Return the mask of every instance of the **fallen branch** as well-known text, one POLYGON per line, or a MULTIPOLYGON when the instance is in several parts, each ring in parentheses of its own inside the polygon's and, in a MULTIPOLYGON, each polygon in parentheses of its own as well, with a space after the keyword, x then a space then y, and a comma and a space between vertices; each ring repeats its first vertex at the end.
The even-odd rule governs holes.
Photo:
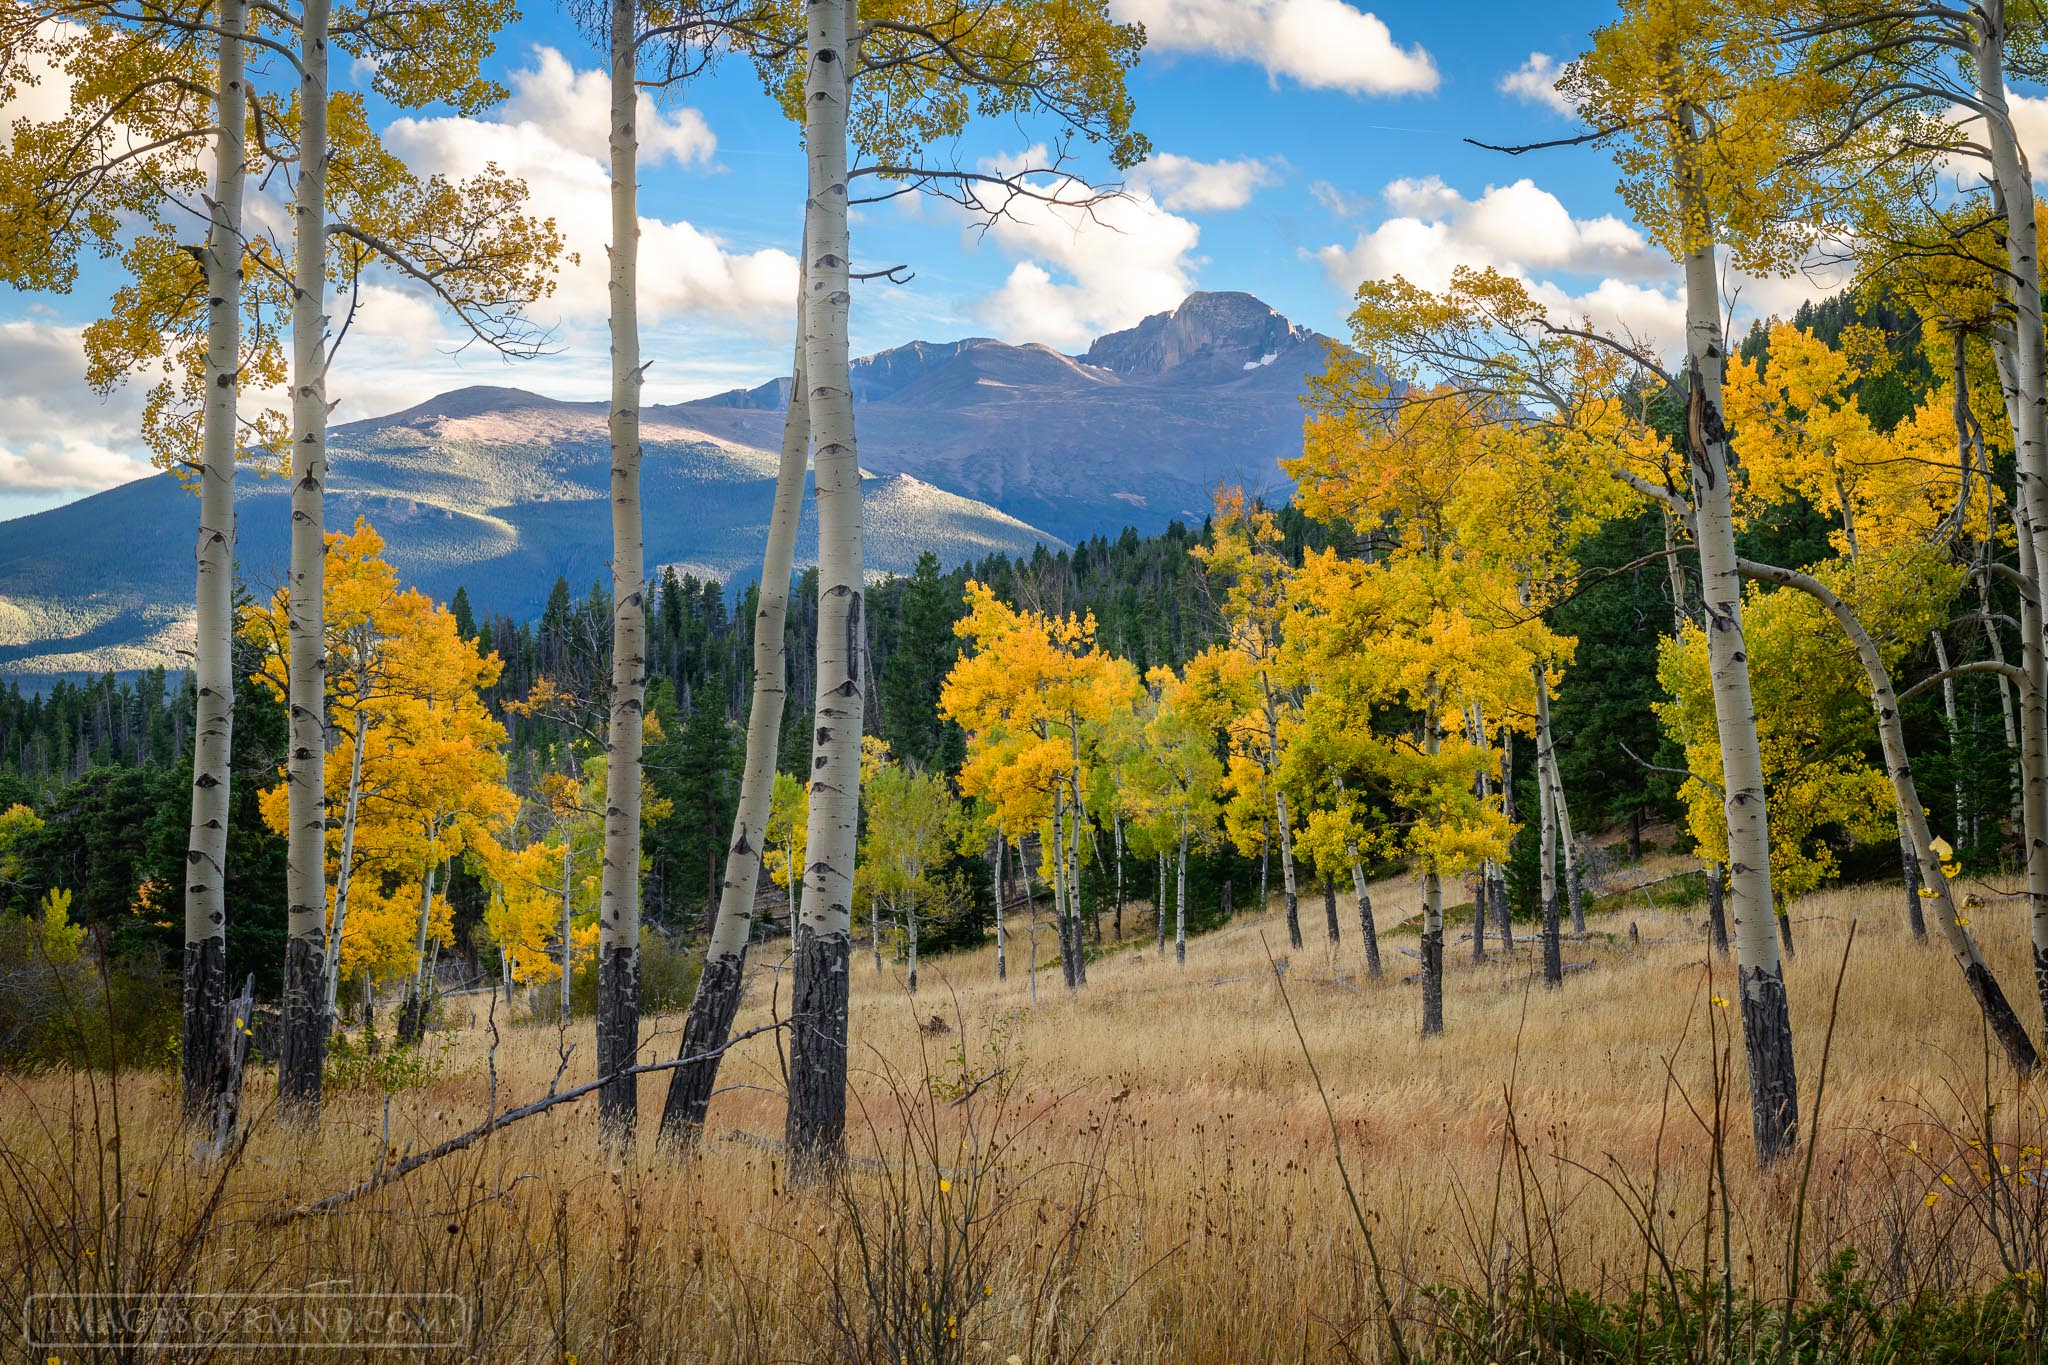
POLYGON ((719 1047, 699 1054, 663 1061, 637 1064, 564 1091, 553 1092, 529 1104, 489 1117, 485 1122, 457 1136, 409 1157, 345 1190, 289 1209, 272 1211, 257 1221, 260 1227, 273 1227, 301 1218, 330 1212, 397 1180, 417 1169, 473 1145, 478 1141, 518 1121, 581 1098, 613 1082, 646 1074, 669 1070, 715 1058, 747 1039, 787 1027, 787 1021, 779 1021, 738 1034, 719 1047))

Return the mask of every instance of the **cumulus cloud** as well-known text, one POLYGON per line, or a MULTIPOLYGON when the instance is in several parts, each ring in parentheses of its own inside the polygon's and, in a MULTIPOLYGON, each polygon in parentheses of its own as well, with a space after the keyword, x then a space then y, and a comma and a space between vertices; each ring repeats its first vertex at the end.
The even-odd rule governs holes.
POLYGON ((1112 11, 1119 20, 1145 23, 1150 50, 1191 52, 1258 62, 1273 78, 1287 77, 1308 88, 1341 90, 1359 94, 1404 94, 1434 91, 1440 79, 1432 57, 1418 44, 1400 47, 1384 21, 1341 0, 1113 0, 1112 11))
MULTIPOLYGON (((576 262, 564 262, 555 296, 535 311, 545 322, 599 319, 608 314, 606 245, 611 236, 606 151, 608 95, 602 71, 577 71, 559 52, 537 49, 533 65, 510 75, 511 98, 494 118, 400 118, 386 130, 386 141, 415 169, 468 177, 492 164, 527 181, 535 210, 553 218, 576 262)), ((647 323, 685 314, 763 326, 784 324, 796 289, 797 261, 782 250, 737 251, 688 222, 641 218, 640 308, 647 323)), ((709 161, 716 141, 696 110, 659 111, 642 96, 640 117, 644 159, 691 165, 709 161)))
POLYGON ((1130 185, 1149 194, 1167 209, 1188 212, 1210 212, 1240 209, 1249 203, 1257 190, 1278 183, 1280 176, 1267 161, 1257 158, 1204 162, 1171 153, 1156 153, 1136 169, 1130 177, 1130 185))
MULTIPOLYGON (((610 89, 608 73, 595 68, 578 72, 559 50, 543 47, 535 49, 533 66, 513 73, 508 80, 509 96, 499 121, 514 124, 530 124, 549 131, 562 145, 602 163, 608 156, 610 89)), ((640 93, 635 121, 639 132, 639 153, 643 167, 666 160, 680 166, 709 162, 716 151, 716 139, 700 112, 692 107, 663 112, 647 92, 640 93)))
POLYGON ((1591 274, 1629 280, 1669 279, 1671 264, 1652 247, 1639 230, 1613 215, 1576 219, 1555 196, 1525 178, 1504 186, 1489 186, 1477 200, 1469 199, 1436 176, 1393 180, 1383 193, 1392 215, 1349 247, 1327 246, 1318 254, 1334 281, 1347 289, 1360 280, 1401 276, 1424 288, 1442 289, 1456 266, 1493 267, 1525 273, 1591 274))
POLYGON ((975 306, 975 315, 1003 338, 1077 348, 1101 333, 1130 325, 1146 315, 1175 307, 1192 289, 1199 227, 1141 191, 1090 205, 1092 192, 1079 180, 1050 178, 1032 183, 1039 198, 1017 197, 987 236, 1017 262, 1002 286, 975 306))
POLYGON ((139 389, 123 388, 104 400, 87 388, 81 330, 31 321, 0 323, 0 498, 32 497, 37 502, 53 501, 48 495, 74 496, 99 491, 152 473, 138 439, 142 400, 139 389))
MULTIPOLYGON (((1431 176, 1390 181, 1381 194, 1390 215, 1348 246, 1330 245, 1317 253, 1333 285, 1348 294, 1362 280, 1406 279, 1423 289, 1443 290, 1457 267, 1492 268, 1525 281, 1532 295, 1556 316, 1588 318, 1666 350, 1682 342, 1684 308, 1677 268, 1634 226, 1614 216, 1575 218, 1555 196, 1526 179, 1488 188, 1475 200, 1431 176)), ((1791 315, 1800 304, 1840 291, 1848 282, 1844 272, 1818 264, 1783 277, 1753 277, 1723 269, 1723 292, 1738 331, 1755 318, 1791 315)))
POLYGON ((1541 52, 1532 52, 1522 66, 1502 77, 1496 86, 1498 90, 1528 104, 1544 106, 1561 115, 1572 116, 1576 113, 1569 101, 1556 87, 1556 82, 1563 73, 1563 68, 1550 56, 1541 52))

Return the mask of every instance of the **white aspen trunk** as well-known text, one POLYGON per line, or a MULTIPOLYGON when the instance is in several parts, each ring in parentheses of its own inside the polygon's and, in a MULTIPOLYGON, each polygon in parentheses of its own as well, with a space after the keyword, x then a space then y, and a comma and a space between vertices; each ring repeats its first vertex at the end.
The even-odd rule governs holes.
POLYGON ((324 304, 326 259, 330 0, 305 0, 301 11, 299 167, 294 206, 291 414, 292 467, 289 611, 289 707, 287 875, 288 917, 279 1083, 281 1108, 308 1126, 318 1121, 327 1029, 322 1015, 327 997, 324 978, 327 895, 325 876, 325 755, 324 498, 328 404, 326 394, 327 334, 324 304))
MULTIPOLYGON (((1956 680, 1949 676, 1942 684, 1945 730, 1950 747, 1952 767, 1955 748, 1960 731, 1956 680)), ((1963 840, 1966 819, 1964 790, 1959 777, 1954 777, 1951 782, 1954 813, 1954 826, 1958 844, 1963 840)), ((1932 630, 1930 635, 1938 671, 1946 674, 1951 666, 1941 630, 1932 630)))
POLYGON ((1006 850, 1006 843, 1003 833, 999 830, 996 837, 994 878, 996 971, 999 982, 1006 980, 1007 973, 1006 952, 1005 891, 1004 865, 1006 850))
POLYGON ((1366 963, 1369 976, 1376 979, 1383 973, 1372 908, 1364 868, 1358 860, 1355 847, 1347 845, 1347 853, 1351 859, 1350 869, 1358 910, 1366 963))
POLYGON ((1168 906, 1167 856, 1162 852, 1158 857, 1158 890, 1155 912, 1156 950, 1163 956, 1166 942, 1166 917, 1168 906))
POLYGON ((1547 681, 1543 665, 1531 666, 1536 695, 1536 781, 1539 803, 1539 883, 1541 902, 1541 935, 1544 979, 1547 986, 1556 987, 1562 984, 1562 969, 1556 856, 1556 822, 1555 789, 1550 779, 1550 770, 1547 681))
MULTIPOLYGON (((1423 874, 1423 911, 1420 941, 1421 965, 1422 1037, 1438 1036, 1443 1032, 1444 955, 1441 876, 1433 864, 1423 874)), ((1439 753, 1441 745, 1438 710, 1440 702, 1432 679, 1424 719, 1424 752, 1432 758, 1439 753)))
POLYGON ((565 827, 562 866, 560 958, 559 1024, 565 1031, 570 1025, 572 1014, 571 990, 573 887, 573 836, 565 827))
MULTIPOLYGON (((609 417, 613 622, 598 958, 597 1073, 613 1076, 637 1061, 643 712, 646 674, 643 537, 640 486, 639 407, 643 376, 637 315, 637 6, 633 0, 612 0, 610 24, 610 100, 609 133, 611 235, 609 276, 611 385, 609 417)), ((615 1148, 631 1142, 637 1121, 637 1076, 605 1084, 599 1095, 600 1126, 605 1143, 615 1148)))
POLYGON ((806 209, 806 359, 814 440, 820 564, 813 772, 803 915, 795 931, 790 1094, 786 1134, 789 1157, 800 1163, 836 1159, 843 1147, 847 1074, 850 913, 856 853, 864 690, 860 668, 864 637, 861 493, 848 360, 849 254, 847 168, 848 35, 854 7, 850 0, 807 0, 806 146, 809 188, 806 209))
MULTIPOLYGON (((1684 258, 1687 334, 1689 482, 1701 570, 1702 606, 1718 732, 1721 740, 1731 895, 1745 1045, 1750 1074, 1754 1141, 1759 1164, 1768 1165, 1797 1144, 1798 1100, 1789 1011, 1773 911, 1767 807, 1742 620, 1742 587, 1736 561, 1721 393, 1725 356, 1709 211, 1693 179, 1691 153, 1681 145, 1678 168, 1681 209, 1694 239, 1684 258)), ((1690 109, 1684 112, 1682 135, 1688 144, 1698 136, 1690 109)))
POLYGON ((2048 566, 2048 349, 2044 349, 2035 199, 2030 168, 2012 127, 2003 71, 2007 12, 2003 0, 1990 0, 1974 13, 1978 41, 1974 64, 1980 102, 1989 109, 1984 135, 2005 220, 2007 271, 2001 278, 2014 315, 2011 342, 1994 346, 2014 447, 2018 497, 2014 498, 2021 527, 2021 570, 2034 595, 2034 624, 2021 632, 2031 657, 2022 665, 2033 681, 2033 696, 2021 698, 2022 764, 2022 807, 2037 991, 2048 1014, 2048 709, 2043 708, 2048 666, 2040 663, 2042 573, 2048 566))
MULTIPOLYGON (((1481 861, 1474 887, 1473 904, 1472 957, 1475 965, 1486 961, 1486 932, 1494 864, 1490 858, 1481 861)), ((1467 719, 1470 740, 1489 761, 1491 752, 1484 721, 1483 709, 1475 702, 1469 709, 1467 719)), ((1487 806, 1491 798, 1491 786, 1486 766, 1482 766, 1475 783, 1475 793, 1482 808, 1487 806)), ((1331 918, 1333 930, 1335 922, 1333 913, 1331 918)))
POLYGON ((1073 914, 1074 967, 1076 985, 1086 985, 1086 956, 1084 928, 1090 930, 1087 936, 1099 941, 1099 920, 1089 914, 1083 899, 1081 873, 1081 840, 1087 816, 1080 783, 1081 767, 1080 723, 1078 714, 1069 710, 1071 769, 1069 774, 1070 802, 1069 856, 1071 869, 1071 907, 1073 914))
MULTIPOLYGON (((1064 819, 1065 794, 1063 785, 1055 788, 1052 825, 1053 841, 1052 887, 1064 985, 1070 993, 1076 989, 1078 982, 1074 956, 1073 930, 1074 920, 1070 903, 1071 890, 1068 882, 1064 819)), ((1044 862, 1044 851, 1041 846, 1041 866, 1044 862)))
POLYGON ((1175 952, 1177 964, 1184 968, 1186 955, 1186 880, 1188 841, 1189 835, 1187 818, 1184 812, 1180 818, 1177 881, 1175 900, 1175 952))
MULTIPOLYGON (((2023 592, 2020 596, 2022 668, 2029 685, 2020 689, 2021 783, 2022 823, 2034 973, 2044 1018, 2048 1018, 2048 711, 2044 711, 2044 697, 2048 697, 2048 651, 2043 644, 2044 618, 2037 599, 2023 592)), ((2017 539, 2021 572, 2031 584, 2040 584, 2032 536, 2023 524, 2017 539)))
MULTIPOLYGON (((1585 931, 1583 900, 1577 847, 1561 777, 1561 767, 1557 761, 1554 730, 1549 750, 1551 784, 1562 864, 1562 876, 1575 934, 1583 935, 1585 931)), ((1547 714, 1547 700, 1542 709, 1547 714)))
MULTIPOLYGON (((788 686, 785 638, 789 595, 810 441, 800 288, 797 334, 777 477, 754 621, 752 694, 741 783, 715 922, 706 948, 705 961, 684 1027, 678 1056, 705 1059, 673 1071, 660 1125, 662 1141, 688 1145, 700 1135, 718 1074, 721 1048, 727 1041, 742 996, 746 953, 752 936, 763 845, 771 808, 777 755, 788 686)), ((800 884, 793 867, 789 879, 792 896, 800 884)))
POLYGON ((906 898, 906 924, 908 969, 907 986, 910 994, 915 995, 918 987, 918 938, 916 897, 914 892, 906 898))
MULTIPOLYGON (((874 973, 878 976, 883 972, 882 947, 882 916, 880 907, 871 902, 871 953, 874 973)), ((891 902, 891 910, 893 915, 893 896, 891 902)))
POLYGON ((342 821, 340 850, 334 892, 334 908, 326 945, 327 997, 327 1018, 331 1030, 336 1012, 341 966, 341 954, 350 895, 366 741, 370 726, 368 718, 359 708, 351 758, 349 782, 342 821))
MULTIPOLYGON (((1504 870, 1497 865, 1495 871, 1495 881, 1491 894, 1496 920, 1496 928, 1503 951, 1513 953, 1515 942, 1504 870)), ((1516 818, 1512 770, 1513 745, 1511 737, 1503 731, 1501 750, 1501 801, 1503 814, 1512 823, 1516 818)))
POLYGON ((2005 1049, 2013 1066, 2023 1076, 2031 1073, 2038 1059, 2033 1045, 1959 915, 1939 857, 1932 850, 1932 837, 1910 768, 1897 698, 1879 651, 1852 610, 1821 582, 1801 572, 1743 562, 1742 571, 1748 576, 1803 591, 1821 603, 1849 638, 1866 673, 1887 773, 1918 859, 1920 879, 1935 913, 1935 919, 1991 1031, 2005 1049))
POLYGON ((246 0, 222 0, 215 100, 218 125, 211 220, 202 256, 207 288, 207 330, 198 530, 195 550, 197 635, 194 664, 196 699, 191 805, 186 859, 181 1060, 183 1116, 190 1123, 211 1118, 225 1075, 228 1032, 225 953, 225 893, 234 699, 232 590, 236 531, 233 492, 237 466, 238 377, 240 352, 242 231, 246 154, 245 62, 240 34, 246 21, 246 0))
POLYGON ((2004 215, 2007 273, 1999 276, 2013 312, 2012 375, 2017 403, 2009 407, 2020 501, 2027 514, 2037 565, 2048 564, 2048 349, 2044 349, 2035 196, 2026 157, 2015 136, 2005 82, 2006 6, 2003 0, 1989 0, 1975 12, 1975 68, 1978 100, 1989 110, 1983 134, 2004 215))
POLYGON ((1115 875, 1115 893, 1114 937, 1119 944, 1122 938, 1125 903, 1124 842, 1120 811, 1112 809, 1114 853, 1116 862, 1115 875))
POLYGON ((1290 821, 1286 795, 1275 783, 1275 817, 1279 832, 1286 919, 1291 947, 1298 950, 1303 946, 1298 909, 1298 893, 1292 849, 1290 821))
POLYGON ((430 967, 428 949, 428 940, 437 863, 430 859, 424 868, 420 903, 416 921, 415 962, 405 1002, 401 1012, 397 1041, 402 1045, 418 1042, 423 1037, 429 1000, 430 967))

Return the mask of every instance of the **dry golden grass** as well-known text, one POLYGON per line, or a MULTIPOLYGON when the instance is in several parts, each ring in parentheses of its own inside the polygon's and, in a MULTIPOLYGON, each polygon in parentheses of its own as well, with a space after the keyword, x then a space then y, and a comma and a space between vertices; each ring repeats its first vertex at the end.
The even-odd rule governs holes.
MULTIPOLYGON (((1908 938, 1897 890, 1855 888, 1816 895, 1796 907, 1798 954, 1787 969, 1811 1151, 1763 1176, 1753 1170, 1739 1041, 1730 1055, 1732 965, 1708 959, 1696 908, 1601 913, 1564 957, 1587 964, 1554 993, 1541 987, 1530 942, 1475 966, 1463 941, 1450 946, 1445 1037, 1421 1040, 1409 938, 1389 935, 1384 979, 1365 978, 1348 902, 1342 946, 1324 946, 1320 897, 1302 902, 1308 947, 1293 952, 1274 909, 1190 942, 1185 972, 1151 950, 1147 907, 1126 917, 1144 942, 1093 962, 1085 991, 1067 998, 1053 962, 1030 1005, 1020 936, 1001 984, 991 950, 925 960, 918 997, 854 956, 852 1166, 842 1186, 785 1179, 777 1036, 746 1041, 727 1060, 705 1144, 678 1162, 652 1144, 665 1077, 642 1080, 643 1140, 623 1164, 602 1157, 590 1104, 564 1105, 332 1213, 262 1227, 263 1216, 355 1183, 385 1160, 459 1132, 498 1108, 544 1093, 559 1064, 554 1028, 490 1018, 484 996, 451 1001, 444 1071, 418 1090, 332 1094, 316 1140, 272 1122, 267 1078, 252 1084, 255 1131, 203 1231, 191 1232, 216 1175, 187 1159, 164 1077, 9 1079, 0 1143, 11 1173, 0 1250, 7 1295, 94 1288, 452 1290, 469 1302, 475 1338, 449 1360, 800 1360, 880 1355, 858 1256, 898 1233, 913 1247, 970 1209, 967 1298, 957 1301, 962 1359, 1174 1361, 1382 1359, 1389 1315, 1333 1160, 1332 1132, 1267 954, 1285 960, 1284 986, 1325 1088, 1395 1316, 1416 1340, 1436 1313, 1422 1288, 1453 1283, 1493 1300, 1530 1276, 1617 1297, 1662 1274, 1661 1259, 1718 1277, 1724 1264, 1714 1137, 1718 1058, 1732 1282, 1768 1300, 1785 1296, 1795 1222, 1802 1291, 1836 1249, 1858 1247, 1886 1295, 1978 1289, 2028 1265, 2024 1230, 1986 1230, 1975 1191, 1988 1088, 1998 1166, 2042 1127, 2034 1096, 1993 1056, 1949 956, 1908 938), (1814 1100, 1838 970, 1844 971, 1817 1123, 1814 1100), (102 1197, 117 1155, 128 1202, 102 1197), (957 1087, 1001 1070, 964 1105, 957 1087)), ((2039 1019, 2020 910, 1978 911, 1986 952, 2024 1019, 2039 1019)), ((769 1022, 779 944, 760 955, 738 1028, 769 1022)), ((588 1023, 570 1031, 569 1081, 588 1078, 588 1023)), ((1403 888, 1376 888, 1382 924, 1403 916, 1403 888)), ((680 1019, 668 1017, 647 1055, 671 1056, 680 1019)))

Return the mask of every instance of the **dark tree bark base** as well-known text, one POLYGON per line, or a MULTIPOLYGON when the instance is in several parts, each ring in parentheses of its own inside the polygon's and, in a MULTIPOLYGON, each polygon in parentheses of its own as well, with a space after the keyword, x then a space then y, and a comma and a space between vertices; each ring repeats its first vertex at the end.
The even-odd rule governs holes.
POLYGON ((1359 902, 1360 926, 1369 977, 1373 979, 1381 978, 1383 972, 1375 921, 1369 898, 1361 895, 1359 902))
POLYGON ((1490 879, 1483 869, 1474 887, 1472 939, 1473 943, 1472 960, 1475 964, 1485 963, 1487 957, 1486 936, 1489 905, 1490 879))
POLYGON ((706 962, 684 1025, 679 1057, 704 1057, 672 1073, 658 1133, 663 1144, 682 1150, 695 1144, 702 1132, 722 1056, 702 1056, 725 1045, 742 996, 745 956, 743 952, 706 962))
POLYGON ((1495 920, 1496 931, 1503 951, 1510 952, 1514 949, 1515 941, 1505 875, 1497 874, 1490 879, 1489 894, 1495 920))
POLYGON ((790 1093, 788 1099, 786 1146, 792 1163, 814 1166, 835 1163, 843 1153, 848 1055, 848 1020, 850 941, 844 932, 821 936, 808 924, 797 927, 791 1004, 790 1093))
POLYGON ((431 1004, 431 996, 421 991, 416 979, 401 1006, 396 1026, 395 1039, 397 1045, 402 1047, 416 1045, 423 1039, 431 1004))
POLYGON ((1087 984, 1087 969, 1086 952, 1083 937, 1083 922, 1078 918, 1074 918, 1071 930, 1073 949, 1074 979, 1076 987, 1087 984))
POLYGON ((1428 1037, 1443 1034, 1443 1005, 1444 931, 1439 928, 1422 933, 1420 944, 1421 957, 1422 1035, 1428 1037))
POLYGON ((1337 895, 1332 881, 1325 876, 1323 886, 1326 920, 1326 931, 1329 944, 1335 946, 1340 945, 1341 933, 1338 910, 1337 895))
POLYGON ((1982 1011, 1988 1027, 2004 1049, 2012 1066, 2022 1078, 2031 1076, 2038 1062, 2038 1055, 2032 1041, 1994 976, 1984 964, 1980 962, 1971 965, 1966 972, 1966 979, 1982 1011))
POLYGON ((1922 884, 1917 856, 1914 850, 1902 841, 1901 853, 1909 927, 1915 940, 1924 942, 1926 938, 1926 927, 1920 892, 1922 884))
POLYGON ((328 1029, 325 1018, 326 980, 324 945, 319 935, 289 939, 286 949, 279 1073, 279 1103, 287 1118, 309 1124, 317 1122, 321 1103, 322 1081, 328 1029))
POLYGON ((188 1122, 210 1122, 224 1077, 225 1047, 228 1041, 224 938, 216 935, 186 943, 183 964, 182 1048, 181 1053, 183 1117, 188 1122))
POLYGON ((1562 985, 1563 975, 1561 955, 1561 929, 1558 903, 1553 895, 1543 906, 1542 935, 1543 972, 1546 986, 1556 987, 1562 985))
POLYGON ((1724 873, 1717 867, 1707 871, 1707 903, 1711 945, 1716 954, 1724 958, 1728 956, 1730 951, 1725 909, 1725 890, 1724 873))
POLYGON ((1742 1024, 1751 1085, 1753 1130, 1759 1165, 1766 1167, 1795 1147, 1798 1134, 1797 1084, 1787 999, 1781 969, 1774 971, 1743 967, 1739 974, 1742 1024))
POLYGON ((1287 928, 1291 947, 1297 951, 1303 949, 1304 943, 1300 925, 1297 894, 1290 889, 1284 893, 1287 928))
MULTIPOLYGON (((610 1076, 635 1064, 638 1046, 639 960, 636 946, 618 945, 600 952, 596 1028, 597 1075, 610 1076)), ((605 1085, 599 1092, 600 1133, 607 1144, 619 1148, 631 1143, 637 1123, 637 1076, 620 1078, 605 1085)))

